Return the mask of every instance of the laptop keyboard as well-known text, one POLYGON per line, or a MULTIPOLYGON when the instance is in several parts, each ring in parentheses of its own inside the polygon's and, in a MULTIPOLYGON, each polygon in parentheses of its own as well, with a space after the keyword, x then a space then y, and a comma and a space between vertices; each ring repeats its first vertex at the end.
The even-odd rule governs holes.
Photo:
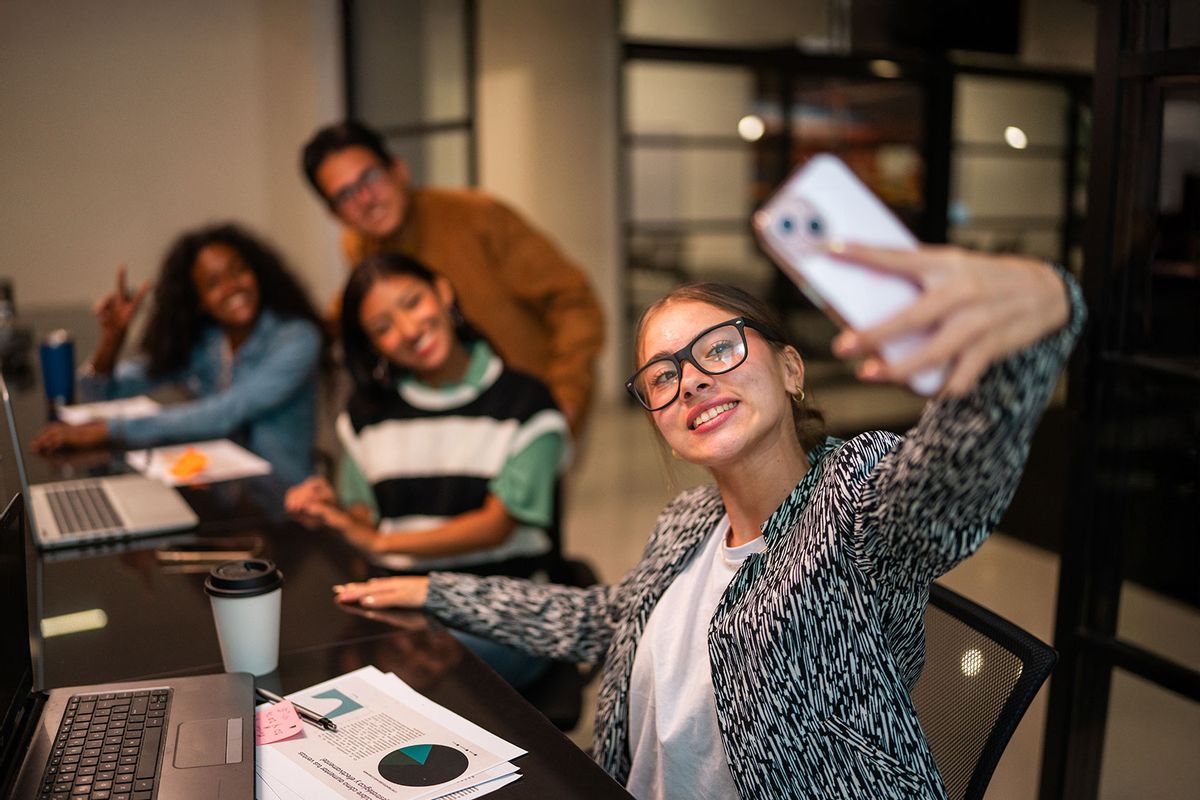
POLYGON ((160 753, 171 697, 169 687, 145 690, 76 695, 69 699, 41 786, 40 800, 150 800, 154 797, 159 774, 160 753))
POLYGON ((84 532, 120 530, 124 527, 104 490, 99 482, 85 482, 62 488, 47 488, 46 495, 61 534, 70 535, 84 532))

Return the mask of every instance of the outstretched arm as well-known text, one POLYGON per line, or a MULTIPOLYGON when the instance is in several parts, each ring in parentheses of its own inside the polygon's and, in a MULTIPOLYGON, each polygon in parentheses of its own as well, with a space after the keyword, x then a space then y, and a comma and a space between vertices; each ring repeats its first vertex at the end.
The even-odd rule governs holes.
POLYGON ((1082 299, 1075 281, 1048 265, 1021 257, 983 255, 943 246, 902 253, 854 248, 846 250, 845 257, 915 279, 926 289, 916 305, 872 330, 842 333, 835 342, 835 352, 845 357, 872 352, 882 340, 909 332, 936 329, 927 344, 903 363, 889 365, 870 354, 858 370, 867 380, 903 380, 924 366, 950 361, 949 378, 940 396, 928 404, 920 420, 899 445, 880 455, 863 488, 856 523, 856 545, 880 581, 928 582, 974 551, 999 520, 1016 489, 1034 431, 1084 319, 1082 299))
POLYGON ((225 390, 189 402, 171 405, 152 416, 129 419, 117 419, 109 421, 109 433, 113 439, 130 446, 142 446, 159 442, 195 440, 223 437, 285 401, 315 378, 322 340, 316 326, 306 321, 293 320, 281 325, 273 341, 268 344, 269 355, 252 371, 242 375, 225 390))

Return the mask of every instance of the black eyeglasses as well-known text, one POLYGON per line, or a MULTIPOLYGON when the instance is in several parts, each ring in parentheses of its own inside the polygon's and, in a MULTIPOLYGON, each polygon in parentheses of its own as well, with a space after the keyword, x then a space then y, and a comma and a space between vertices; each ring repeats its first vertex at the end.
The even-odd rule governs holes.
POLYGON ((335 208, 342 208, 354 200, 364 188, 374 186, 383 180, 387 171, 383 165, 375 165, 363 171, 356 180, 342 188, 330 198, 331 205, 335 208))
POLYGON ((729 372, 741 365, 747 357, 745 328, 753 328, 769 341, 773 340, 759 324, 743 317, 738 317, 703 330, 687 346, 672 354, 657 357, 636 371, 626 382, 626 389, 649 411, 658 411, 668 406, 676 400, 680 391, 680 379, 683 362, 688 362, 706 375, 717 375, 729 372))

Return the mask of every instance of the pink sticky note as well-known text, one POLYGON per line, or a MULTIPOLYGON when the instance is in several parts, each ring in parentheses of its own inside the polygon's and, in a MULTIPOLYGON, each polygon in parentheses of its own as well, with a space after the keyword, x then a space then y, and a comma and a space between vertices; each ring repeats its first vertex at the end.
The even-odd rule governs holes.
POLYGON ((264 745, 292 737, 302 731, 302 722, 293 704, 288 701, 264 707, 256 712, 255 731, 257 745, 264 745))

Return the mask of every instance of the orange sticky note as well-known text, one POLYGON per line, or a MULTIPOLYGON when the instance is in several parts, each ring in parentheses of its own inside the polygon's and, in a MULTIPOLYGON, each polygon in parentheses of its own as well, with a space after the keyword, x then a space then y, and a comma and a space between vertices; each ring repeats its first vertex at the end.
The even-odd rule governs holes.
POLYGON ((188 447, 173 463, 170 468, 171 475, 181 479, 188 479, 194 477, 206 468, 208 461, 208 456, 192 447, 188 447))
POLYGON ((264 745, 283 740, 294 736, 302 731, 303 724, 293 704, 288 701, 267 706, 258 710, 255 717, 255 737, 257 745, 264 745))

